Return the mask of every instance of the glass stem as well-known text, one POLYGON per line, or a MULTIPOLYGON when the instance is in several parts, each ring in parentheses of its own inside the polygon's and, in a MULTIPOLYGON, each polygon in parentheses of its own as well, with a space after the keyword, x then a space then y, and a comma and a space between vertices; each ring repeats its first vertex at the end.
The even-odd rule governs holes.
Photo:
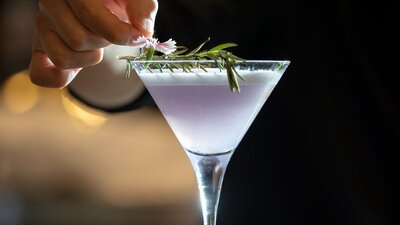
POLYGON ((187 150, 187 153, 191 162, 193 168, 196 175, 197 183, 200 194, 200 198, 202 207, 204 225, 216 225, 217 211, 218 205, 223 178, 229 161, 232 155, 233 151, 227 153, 215 155, 205 155, 197 154, 187 150))

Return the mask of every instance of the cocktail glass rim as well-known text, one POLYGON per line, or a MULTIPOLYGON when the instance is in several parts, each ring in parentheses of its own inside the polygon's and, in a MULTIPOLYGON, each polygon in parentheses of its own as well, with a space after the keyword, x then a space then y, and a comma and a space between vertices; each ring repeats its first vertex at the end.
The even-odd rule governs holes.
MULTIPOLYGON (((196 60, 191 59, 189 60, 180 60, 164 59, 162 60, 130 60, 130 62, 135 63, 183 63, 196 62, 213 63, 217 61, 215 60, 202 60, 204 59, 196 60)), ((288 60, 236 60, 238 61, 233 64, 250 63, 290 63, 290 61, 288 60)))

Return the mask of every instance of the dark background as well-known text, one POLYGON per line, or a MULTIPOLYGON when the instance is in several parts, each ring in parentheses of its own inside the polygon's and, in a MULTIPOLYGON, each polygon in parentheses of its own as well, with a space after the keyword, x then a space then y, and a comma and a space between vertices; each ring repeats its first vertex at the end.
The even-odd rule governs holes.
MULTIPOLYGON (((398 165, 396 155, 400 148, 400 127, 398 89, 398 36, 394 32, 399 29, 398 7, 388 1, 358 3, 354 1, 301 1, 235 0, 215 1, 160 0, 155 34, 161 41, 173 38, 180 44, 193 48, 207 38, 212 37, 209 46, 223 42, 235 42, 240 45, 231 51, 247 59, 274 59, 290 60, 291 64, 234 154, 225 177, 220 203, 218 225, 243 224, 369 224, 373 225, 398 224, 398 189, 395 183, 398 179, 398 165)), ((11 73, 27 67, 29 56, 24 55, 13 61, 9 54, 8 61, 2 58, 0 82, 11 73)), ((2 43, 13 43, 3 39, 2 43)))
POLYGON ((239 44, 233 52, 247 59, 279 59, 290 60, 291 64, 238 148, 233 157, 226 175, 220 203, 218 224, 398 224, 398 193, 394 183, 398 177, 399 167, 395 156, 400 149, 400 126, 398 90, 398 53, 395 49, 399 40, 394 31, 399 28, 397 7, 385 1, 357 3, 353 1, 248 1, 225 1, 226 5, 217 6, 215 2, 208 1, 190 6, 182 1, 160 1, 160 9, 156 31, 161 40, 173 37, 180 43, 187 43, 193 47, 209 36, 212 40, 209 46, 223 42, 235 42, 239 44), (214 8, 198 10, 208 4, 214 8))

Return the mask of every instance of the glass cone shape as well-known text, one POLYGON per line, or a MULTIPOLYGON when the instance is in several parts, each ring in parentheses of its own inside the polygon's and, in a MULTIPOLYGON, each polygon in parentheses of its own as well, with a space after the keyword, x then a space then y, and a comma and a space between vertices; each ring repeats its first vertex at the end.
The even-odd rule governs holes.
POLYGON ((198 184, 203 213, 204 225, 215 225, 219 196, 223 178, 227 165, 231 156, 250 126, 254 119, 273 90, 289 64, 289 61, 246 61, 235 65, 235 69, 244 80, 238 79, 241 91, 236 93, 230 91, 226 70, 220 68, 215 61, 132 61, 132 64, 165 118, 188 155, 194 169, 198 184), (189 65, 197 65, 189 71, 185 68, 189 65), (173 66, 166 67, 168 63, 173 66))

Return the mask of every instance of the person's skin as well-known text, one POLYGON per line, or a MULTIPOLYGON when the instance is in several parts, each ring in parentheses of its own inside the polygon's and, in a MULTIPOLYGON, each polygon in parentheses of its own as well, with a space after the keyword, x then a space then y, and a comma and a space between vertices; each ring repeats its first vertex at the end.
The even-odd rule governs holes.
POLYGON ((65 87, 76 75, 82 68, 98 64, 103 58, 103 48, 111 44, 128 45, 132 40, 142 35, 149 37, 153 35, 153 29, 158 6, 157 0, 39 0, 39 10, 36 19, 36 25, 32 41, 32 56, 29 71, 30 79, 34 84, 45 87, 58 88, 65 87))

